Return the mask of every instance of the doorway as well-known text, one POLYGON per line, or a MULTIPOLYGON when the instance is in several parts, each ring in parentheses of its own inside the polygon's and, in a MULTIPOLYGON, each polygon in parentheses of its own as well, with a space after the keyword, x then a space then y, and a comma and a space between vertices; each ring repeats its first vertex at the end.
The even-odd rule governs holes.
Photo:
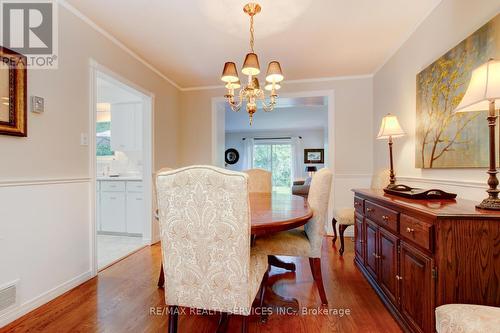
POLYGON ((92 192, 94 196, 94 255, 93 261, 94 273, 108 267, 134 252, 151 243, 152 203, 151 179, 152 161, 152 100, 153 96, 96 63, 91 63, 91 114, 92 134, 91 145, 92 175, 94 188, 92 192))

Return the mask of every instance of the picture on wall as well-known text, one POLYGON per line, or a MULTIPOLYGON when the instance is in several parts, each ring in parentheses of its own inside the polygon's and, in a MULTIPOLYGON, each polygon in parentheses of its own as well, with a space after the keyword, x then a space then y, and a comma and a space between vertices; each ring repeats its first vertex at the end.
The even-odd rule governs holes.
POLYGON ((467 88, 471 75, 472 70, 480 66, 491 58, 500 59, 500 14, 490 21, 419 73, 416 78, 416 168, 456 168, 487 167, 489 159, 488 150, 488 126, 485 120, 486 112, 461 113, 456 114, 452 112, 460 102, 467 88))
POLYGON ((0 134, 16 136, 27 136, 27 106, 26 101, 27 97, 26 86, 27 78, 26 61, 26 57, 18 53, 6 48, 0 46, 0 134))
POLYGON ((316 163, 319 164, 323 164, 324 162, 324 149, 304 149, 304 163, 307 164, 312 164, 316 163))

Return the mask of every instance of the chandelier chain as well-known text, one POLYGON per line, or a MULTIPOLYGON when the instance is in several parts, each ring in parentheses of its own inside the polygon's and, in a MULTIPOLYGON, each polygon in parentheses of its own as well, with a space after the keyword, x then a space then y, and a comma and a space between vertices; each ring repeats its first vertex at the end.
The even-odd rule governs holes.
POLYGON ((253 20, 254 22, 254 17, 252 14, 250 17, 250 49, 253 54, 254 52, 254 27, 253 20))

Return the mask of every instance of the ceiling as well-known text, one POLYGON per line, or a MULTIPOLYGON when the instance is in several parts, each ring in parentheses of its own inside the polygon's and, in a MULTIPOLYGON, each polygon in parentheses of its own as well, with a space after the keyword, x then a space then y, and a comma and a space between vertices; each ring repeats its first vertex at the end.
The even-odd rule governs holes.
MULTIPOLYGON (((440 0, 359 0, 355 1, 337 0, 258 0, 262 7, 262 12, 255 17, 255 50, 259 57, 263 72, 269 60, 280 60, 286 80, 372 74, 390 57, 440 0)), ((183 88, 221 84, 219 78, 224 61, 235 61, 240 68, 248 48, 249 33, 248 18, 241 9, 248 0, 68 0, 66 1, 151 64, 162 73, 183 88)))
MULTIPOLYGON (((328 120, 328 111, 327 102, 324 97, 309 97, 289 98, 283 97, 278 100, 277 108, 272 112, 265 112, 259 109, 254 117, 253 125, 249 127, 249 119, 248 115, 243 109, 239 112, 233 112, 229 111, 225 112, 225 128, 226 132, 246 132, 268 130, 286 130, 327 128, 328 120)), ((223 103, 227 109, 227 103, 223 103)))

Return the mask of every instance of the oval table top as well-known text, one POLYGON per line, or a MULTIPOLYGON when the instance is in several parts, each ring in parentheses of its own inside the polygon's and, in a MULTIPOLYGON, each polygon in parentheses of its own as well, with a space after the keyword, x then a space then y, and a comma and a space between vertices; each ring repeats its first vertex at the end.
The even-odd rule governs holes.
POLYGON ((300 196, 283 194, 250 193, 251 227, 251 231, 252 235, 262 235, 292 229, 304 225, 313 215, 312 211, 309 206, 306 199, 300 196))

